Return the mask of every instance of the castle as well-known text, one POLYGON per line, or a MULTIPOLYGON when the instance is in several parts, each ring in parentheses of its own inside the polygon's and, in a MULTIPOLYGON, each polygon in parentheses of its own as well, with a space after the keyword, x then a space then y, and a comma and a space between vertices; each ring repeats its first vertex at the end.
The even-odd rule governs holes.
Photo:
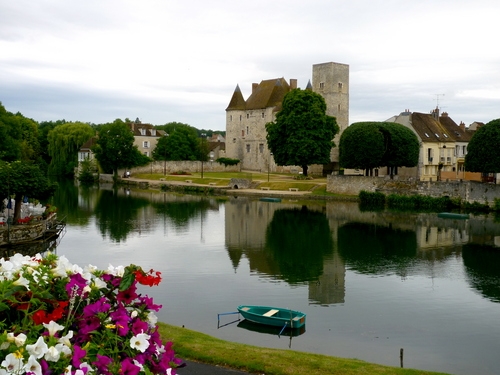
MULTIPOLYGON (((292 79, 288 82, 283 78, 264 80, 259 83, 252 83, 252 94, 245 101, 238 84, 226 109, 226 157, 240 160, 241 169, 254 171, 291 172, 297 171, 301 169, 288 166, 276 166, 267 145, 265 124, 274 121, 277 113, 281 110, 281 106, 284 96, 290 91, 297 88, 297 79, 292 79)), ((340 130, 334 141, 337 147, 332 149, 330 165, 310 167, 311 172, 326 174, 338 169, 338 146, 341 133, 349 125, 349 66, 341 63, 330 62, 312 65, 312 85, 310 81, 305 89, 310 89, 324 97, 327 107, 326 114, 335 117, 340 130)))

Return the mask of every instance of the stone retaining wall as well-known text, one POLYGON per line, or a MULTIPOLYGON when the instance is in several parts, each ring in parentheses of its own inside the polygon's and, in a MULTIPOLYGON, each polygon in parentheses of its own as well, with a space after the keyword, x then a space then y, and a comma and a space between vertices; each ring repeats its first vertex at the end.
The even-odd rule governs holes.
POLYGON ((327 191, 331 193, 351 195, 358 195, 361 190, 372 192, 379 191, 387 195, 393 193, 406 195, 415 194, 437 197, 449 196, 451 198, 459 198, 467 202, 472 203, 476 202, 482 204, 487 204, 493 206, 495 199, 500 199, 500 185, 490 184, 473 181, 439 181, 437 182, 396 179, 392 180, 388 177, 342 176, 344 175, 329 175, 327 178, 327 191))

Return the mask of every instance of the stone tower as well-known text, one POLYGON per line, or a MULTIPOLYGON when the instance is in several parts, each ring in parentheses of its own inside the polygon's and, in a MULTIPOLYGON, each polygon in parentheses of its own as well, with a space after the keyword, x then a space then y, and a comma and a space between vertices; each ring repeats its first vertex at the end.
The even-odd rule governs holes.
MULTIPOLYGON (((340 129, 338 134, 334 140, 336 147, 332 149, 331 158, 332 162, 338 166, 339 156, 338 149, 340 136, 349 124, 349 65, 332 62, 317 64, 313 65, 312 74, 312 87, 313 91, 322 95, 325 100, 327 109, 325 114, 336 117, 337 123, 340 129)), ((334 168, 338 171, 338 167, 334 168)))
MULTIPOLYGON (((239 86, 237 85, 226 111, 226 157, 240 159, 242 169, 259 171, 288 172, 300 169, 289 166, 277 166, 267 146, 265 123, 275 121, 276 114, 281 110, 281 106, 284 96, 290 91, 297 88, 297 79, 292 79, 288 82, 283 78, 275 78, 252 84, 252 93, 246 101, 243 96, 239 86)), ((349 100, 349 65, 329 62, 327 63, 313 65, 312 85, 308 84, 306 89, 311 89, 324 97, 327 108, 326 114, 336 117, 341 132, 348 126, 349 100)), ((337 147, 333 148, 331 155, 331 163, 327 166, 319 165, 314 168, 319 173, 330 173, 338 168, 338 147, 340 136, 340 132, 334 140, 337 147)))

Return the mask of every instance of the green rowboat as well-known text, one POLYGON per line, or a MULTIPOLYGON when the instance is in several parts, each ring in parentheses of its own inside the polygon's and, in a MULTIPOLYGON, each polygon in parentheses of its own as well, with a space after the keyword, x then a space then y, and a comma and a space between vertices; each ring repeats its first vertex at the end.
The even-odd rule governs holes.
POLYGON ((284 327, 286 326, 293 329, 305 326, 306 314, 301 312, 283 308, 265 306, 245 305, 240 305, 237 309, 240 314, 246 319, 253 322, 261 324, 280 327, 284 327))

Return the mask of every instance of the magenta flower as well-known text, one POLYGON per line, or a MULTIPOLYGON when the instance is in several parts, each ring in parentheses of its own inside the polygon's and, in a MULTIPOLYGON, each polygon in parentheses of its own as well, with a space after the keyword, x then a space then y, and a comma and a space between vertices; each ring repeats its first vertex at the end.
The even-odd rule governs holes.
POLYGON ((81 364, 81 359, 86 356, 86 351, 78 346, 79 345, 74 345, 73 347, 72 366, 79 368, 81 364))
POLYGON ((117 296, 117 300, 124 303, 129 304, 133 302, 138 296, 136 292, 136 287, 134 284, 124 291, 120 291, 117 296))
POLYGON ((81 296, 83 291, 83 287, 87 286, 87 280, 84 279, 80 273, 76 273, 69 276, 70 280, 66 285, 65 287, 68 294, 70 296, 74 295, 74 294, 76 290, 76 295, 81 296))
POLYGON ((147 331, 149 326, 148 325, 147 323, 143 321, 138 319, 134 319, 131 329, 133 334, 136 335, 140 333, 145 332, 147 331))
POLYGON ((126 375, 137 375, 141 369, 133 363, 132 359, 128 358, 125 358, 121 363, 121 374, 126 375))
POLYGON ((109 311, 110 307, 111 307, 109 303, 107 303, 107 299, 104 297, 102 297, 94 303, 88 305, 83 308, 83 313, 85 316, 89 316, 96 315, 101 312, 105 312, 109 311))
POLYGON ((153 303, 153 299, 149 297, 145 296, 141 296, 139 300, 140 300, 141 304, 145 305, 148 310, 159 311, 162 307, 162 305, 158 305, 153 303))
POLYGON ((97 361, 93 362, 92 364, 96 367, 98 371, 97 372, 102 374, 109 375, 110 373, 108 367, 112 362, 112 359, 106 356, 103 356, 99 354, 97 354, 97 361))

